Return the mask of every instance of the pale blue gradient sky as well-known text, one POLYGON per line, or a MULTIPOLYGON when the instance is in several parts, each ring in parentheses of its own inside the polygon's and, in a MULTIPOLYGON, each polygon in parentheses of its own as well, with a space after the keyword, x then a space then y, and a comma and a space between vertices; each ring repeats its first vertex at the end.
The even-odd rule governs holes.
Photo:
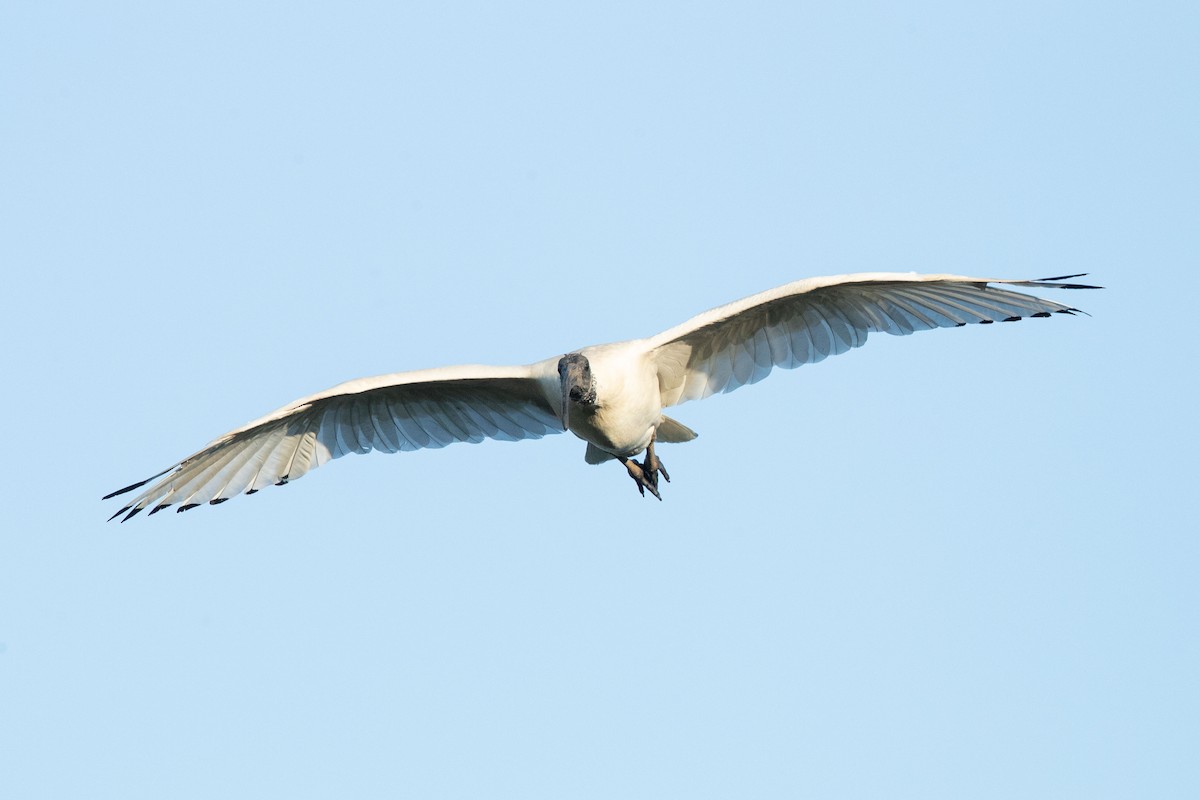
POLYGON ((7 508, 0 543, 0 794, 7 798, 440 797, 1176 798, 1200 796, 1195 307, 1200 209, 1198 12, 1191 3, 496 4, 87 3, 8 3, 0 13, 0 248, 8 450, 0 471, 7 508), (1093 314, 894 338, 676 412, 701 438, 661 451, 674 479, 660 503, 641 499, 619 467, 584 465, 582 443, 571 438, 342 459, 292 485, 216 507, 110 525, 100 495, 159 470, 223 432, 288 401, 353 377, 446 364, 527 362, 590 343, 648 335, 712 306, 807 275, 905 269, 1025 278, 1087 271, 1106 291, 1065 295, 1093 314))

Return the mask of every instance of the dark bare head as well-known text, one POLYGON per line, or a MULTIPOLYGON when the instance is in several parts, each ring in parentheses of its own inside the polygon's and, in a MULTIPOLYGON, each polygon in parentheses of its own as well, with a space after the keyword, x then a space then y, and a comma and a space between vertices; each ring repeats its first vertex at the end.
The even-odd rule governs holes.
POLYGON ((589 360, 580 353, 569 353, 562 357, 558 364, 558 370, 562 392, 561 420, 565 431, 569 428, 570 406, 594 406, 596 402, 596 391, 589 360))

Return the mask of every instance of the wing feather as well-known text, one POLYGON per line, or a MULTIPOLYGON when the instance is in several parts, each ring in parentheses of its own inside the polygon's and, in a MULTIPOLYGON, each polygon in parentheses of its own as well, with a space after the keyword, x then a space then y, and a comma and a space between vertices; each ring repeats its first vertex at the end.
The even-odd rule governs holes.
POLYGON ((279 482, 279 476, 290 476, 296 470, 295 463, 297 457, 307 441, 311 447, 312 436, 309 431, 309 421, 305 420, 295 431, 290 433, 285 428, 283 437, 260 466, 254 476, 248 482, 244 492, 252 493, 279 482))
POLYGON ((215 494, 216 488, 226 482, 226 474, 235 463, 248 452, 251 454, 262 446, 260 441, 254 441, 251 448, 239 449, 229 448, 207 462, 198 462, 189 466, 187 470, 181 470, 179 479, 171 485, 169 492, 160 499, 158 505, 166 506, 196 502, 203 502, 211 498, 203 497, 192 500, 207 486, 211 486, 211 491, 215 494))
POLYGON ((201 489, 210 490, 205 496, 194 495, 184 500, 185 503, 196 502, 211 502, 224 500, 245 490, 283 440, 285 432, 281 429, 276 429, 264 436, 259 447, 247 447, 243 455, 233 460, 223 471, 225 478, 223 483, 211 482, 201 489))
POLYGON ((370 410, 370 419, 374 434, 375 449, 387 453, 395 453, 402 450, 401 440, 397 432, 390 405, 377 395, 368 399, 370 410))
POLYGON ((951 275, 920 275, 913 273, 866 273, 798 281, 706 312, 647 341, 656 360, 663 405, 672 405, 735 389, 762 379, 775 367, 791 368, 820 361, 863 345, 871 332, 905 335, 924 330, 1077 312, 1075 308, 1004 287, 1011 286, 1072 289, 1098 288, 1080 284, 1060 282, 1080 275, 1029 281, 988 279, 951 275))
POLYGON ((554 359, 521 367, 455 367, 396 374, 349 382, 293 403, 225 435, 163 473, 110 494, 107 498, 141 489, 113 518, 123 515, 122 522, 149 507, 153 513, 175 505, 182 511, 203 503, 220 503, 239 493, 254 493, 268 485, 293 481, 330 460, 350 453, 393 452, 442 447, 457 442, 480 442, 487 438, 516 441, 561 432, 561 425, 551 399, 558 385, 554 359))

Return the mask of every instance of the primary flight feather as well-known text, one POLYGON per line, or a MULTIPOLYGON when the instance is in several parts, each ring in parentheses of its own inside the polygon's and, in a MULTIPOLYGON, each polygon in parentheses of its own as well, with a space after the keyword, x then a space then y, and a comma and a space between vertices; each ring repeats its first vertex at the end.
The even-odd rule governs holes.
POLYGON ((298 400, 222 436, 188 458, 151 477, 107 495, 107 499, 142 489, 111 517, 127 520, 149 507, 151 514, 173 506, 181 511, 293 481, 330 460, 349 453, 392 452, 441 447, 454 442, 531 439, 569 430, 587 443, 587 462, 620 461, 641 491, 659 497, 659 476, 670 479, 654 451, 655 442, 684 442, 696 437, 692 430, 661 413, 664 408, 759 381, 775 367, 794 368, 861 346, 872 332, 905 335, 919 330, 1077 313, 1079 309, 1003 287, 1086 289, 1099 287, 1065 282, 1081 274, 1034 280, 1000 280, 948 275, 866 273, 799 280, 708 311, 650 338, 586 347, 525 366, 461 366, 400 373, 351 381, 298 400), (642 463, 632 458, 645 451, 642 463))

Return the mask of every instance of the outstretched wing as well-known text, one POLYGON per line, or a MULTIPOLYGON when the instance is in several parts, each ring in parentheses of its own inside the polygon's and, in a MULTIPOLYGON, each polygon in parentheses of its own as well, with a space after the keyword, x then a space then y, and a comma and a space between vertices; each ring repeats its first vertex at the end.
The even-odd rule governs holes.
POLYGON ((174 505, 181 512, 203 503, 218 504, 240 493, 252 494, 266 486, 284 484, 346 453, 392 452, 441 447, 456 442, 479 442, 485 439, 521 440, 563 431, 543 382, 557 389, 552 367, 544 363, 518 367, 463 366, 402 373, 351 381, 295 402, 220 437, 200 451, 156 475, 107 495, 105 500, 149 485, 109 519, 124 515, 123 522, 149 507, 152 514, 174 505))
POLYGON ((800 280, 703 313, 648 340, 657 367, 664 407, 732 390, 762 379, 776 366, 790 368, 819 361, 862 345, 872 331, 905 336, 915 331, 1035 317, 1078 313, 1078 309, 997 286, 1073 289, 1100 287, 1061 282, 1081 275, 1033 280, 997 280, 950 275, 920 275, 913 273, 866 273, 800 280))

